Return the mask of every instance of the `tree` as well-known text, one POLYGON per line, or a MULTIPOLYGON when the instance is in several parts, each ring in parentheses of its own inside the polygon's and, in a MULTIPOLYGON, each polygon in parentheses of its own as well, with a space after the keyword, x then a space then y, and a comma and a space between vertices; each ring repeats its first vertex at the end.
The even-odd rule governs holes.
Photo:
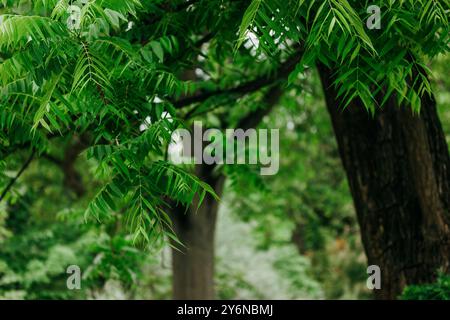
MULTIPOLYGON (((182 206, 175 207, 173 217, 176 234, 183 245, 180 249, 175 243, 175 247, 172 251, 173 278, 173 295, 175 299, 214 299, 214 262, 215 230, 219 204, 214 197, 208 196, 200 207, 195 201, 187 210, 182 206)), ((261 102, 260 108, 239 119, 236 127, 246 130, 257 126, 263 119, 277 104, 282 93, 280 84, 268 90, 261 102)), ((203 164, 196 165, 195 172, 198 178, 210 185, 217 195, 222 196, 227 172, 215 165, 203 164)), ((220 128, 227 128, 229 120, 220 120, 220 128)), ((203 141, 192 142, 204 145, 203 141)), ((289 62, 289 67, 293 66, 289 62)))
POLYGON ((306 72, 300 84, 288 89, 277 107, 265 122, 264 127, 280 128, 280 149, 282 153, 279 172, 273 176, 260 178, 257 184, 252 183, 250 179, 231 177, 235 186, 227 194, 232 194, 231 205, 234 213, 241 219, 255 228, 254 232, 260 251, 279 250, 290 244, 294 244, 300 256, 310 258, 312 274, 320 283, 326 299, 342 299, 369 298, 371 293, 366 287, 366 268, 367 262, 360 239, 360 234, 344 170, 342 168, 330 118, 327 112, 319 77, 314 68, 309 68, 306 72))
POLYGON ((379 298, 394 299, 400 295, 405 285, 431 282, 435 280, 439 270, 448 272, 450 264, 449 201, 449 185, 450 181, 449 168, 450 161, 447 144, 437 115, 435 98, 423 97, 420 115, 414 114, 409 106, 399 106, 393 101, 372 117, 366 114, 357 101, 353 102, 344 110, 340 112, 339 107, 343 104, 336 97, 336 91, 330 89, 333 73, 322 68, 321 72, 328 106, 339 146, 342 161, 347 173, 362 233, 362 237, 369 263, 380 266, 382 273, 382 290, 375 292, 379 298))
POLYGON ((1 65, 2 85, 2 126, 5 136, 2 146, 2 159, 21 149, 28 149, 38 156, 43 155, 53 141, 59 137, 84 136, 88 156, 96 161, 110 179, 89 206, 86 212, 87 217, 101 218, 116 210, 124 210, 136 242, 151 243, 161 241, 163 236, 171 233, 171 223, 163 209, 165 196, 187 205, 197 193, 203 198, 206 192, 213 192, 210 188, 193 176, 163 160, 165 146, 171 138, 171 131, 178 125, 165 118, 163 111, 152 102, 161 88, 165 94, 180 95, 183 84, 161 68, 164 52, 175 54, 177 42, 171 37, 154 40, 145 45, 128 40, 125 27, 128 22, 128 17, 135 16, 141 5, 138 1, 120 2, 90 1, 80 7, 80 14, 75 25, 65 22, 68 18, 68 1, 36 1, 25 7, 6 3, 7 12, 20 11, 24 14, 4 15, 0 30, 2 61, 1 65), (148 130, 142 129, 150 116, 152 123, 148 130), (120 32, 124 33, 122 37, 112 35, 120 32), (35 12, 42 15, 26 15, 35 12))
MULTIPOLYGON (((0 42, 1 127, 0 154, 6 165, 10 165, 12 156, 27 154, 15 178, 6 180, 2 199, 8 199, 17 181, 32 159, 41 159, 58 140, 83 138, 83 148, 97 169, 97 177, 103 186, 86 209, 86 218, 101 221, 118 214, 122 216, 137 245, 159 247, 168 239, 179 242, 170 217, 174 207, 211 208, 208 219, 203 215, 182 217, 199 223, 199 229, 208 226, 204 241, 209 244, 207 259, 212 260, 211 247, 216 208, 214 187, 220 191, 220 183, 202 168, 198 177, 194 172, 167 162, 167 149, 175 129, 190 126, 193 119, 201 119, 208 124, 223 125, 222 119, 230 119, 237 126, 241 120, 257 118, 253 113, 264 114, 258 106, 262 96, 287 79, 290 85, 296 85, 307 67, 321 64, 334 71, 323 76, 329 94, 328 105, 347 109, 362 115, 377 115, 382 107, 389 115, 396 106, 409 106, 408 111, 395 111, 408 123, 421 125, 422 134, 396 140, 407 157, 405 162, 414 173, 412 184, 432 186, 434 199, 416 188, 422 208, 437 208, 443 222, 439 225, 443 235, 448 224, 448 201, 445 197, 449 174, 435 160, 449 158, 433 108, 424 108, 435 103, 426 97, 432 92, 425 70, 426 60, 448 50, 448 0, 439 2, 427 0, 379 3, 382 14, 382 29, 366 30, 368 1, 270 1, 198 0, 174 2, 142 0, 116 1, 104 0, 78 1, 47 1, 22 1, 19 6, 12 1, 4 1, 1 7, 0 42), (433 172, 417 171, 419 160, 436 166, 426 167, 433 172), (422 113, 425 121, 419 121, 411 116, 411 110, 422 113), (238 98, 240 108, 233 108, 238 98)), ((68 185, 76 186, 76 176, 67 161, 68 185)), ((366 228, 362 228, 364 243, 378 241, 366 228)), ((182 230, 177 222, 178 233, 188 241, 192 230, 182 230)), ((350 132, 351 127, 336 131, 342 149, 342 131, 350 132)), ((348 169, 350 185, 358 178, 348 169)), ((210 298, 212 289, 200 289, 203 295, 210 298)), ((208 268, 206 286, 211 286, 211 272, 208 268)), ((418 133, 405 125, 404 133, 418 133)), ((440 253, 436 261, 445 261, 445 253, 440 253)), ((362 131, 358 141, 368 136, 362 131)), ((360 203, 354 188, 355 203, 360 203)), ((410 229, 419 228, 415 222, 410 229)), ((382 129, 379 136, 388 134, 382 129)), ((372 254, 366 246, 370 260, 372 254)))
MULTIPOLYGON (((361 228, 362 236, 369 262, 380 266, 384 274, 384 287, 377 295, 381 298, 397 298, 405 284, 428 282, 435 279, 439 267, 448 272, 449 226, 448 189, 449 181, 448 166, 449 154, 428 79, 424 59, 448 50, 448 18, 445 10, 449 3, 435 4, 425 1, 403 3, 398 6, 380 5, 386 27, 379 31, 366 32, 358 21, 367 4, 331 1, 320 4, 311 3, 307 15, 303 17, 299 13, 301 26, 310 31, 305 37, 306 53, 302 62, 315 62, 319 67, 329 110, 352 192, 361 228), (309 19, 310 12, 317 8, 315 19, 309 19), (414 25, 415 36, 409 36, 414 25)), ((268 25, 274 2, 253 1, 256 7, 253 17, 257 26, 268 25)), ((260 41, 268 40, 264 33, 260 41)))
MULTIPOLYGON (((223 80, 212 90, 201 81, 192 84, 178 79, 176 75, 191 71, 180 67, 189 64, 199 67, 232 67, 224 65, 229 56, 223 56, 219 50, 224 46, 231 54, 235 36, 224 28, 231 20, 238 26, 239 20, 234 18, 240 10, 239 5, 231 6, 223 20, 210 19, 192 28, 191 20, 198 20, 200 15, 216 16, 222 9, 204 1, 202 10, 188 10, 190 4, 181 3, 170 6, 156 6, 146 3, 145 9, 138 13, 138 8, 142 9, 138 0, 119 4, 106 1, 91 1, 84 5, 73 2, 80 7, 68 18, 66 1, 52 2, 36 1, 22 8, 7 3, 5 11, 20 10, 23 15, 5 16, 2 26, 5 53, 2 65, 5 75, 3 79, 4 96, 5 114, 21 114, 21 117, 9 116, 3 121, 8 142, 3 149, 5 157, 22 148, 35 150, 38 157, 44 154, 51 142, 61 136, 84 135, 87 156, 99 163, 99 176, 109 180, 88 207, 85 216, 103 220, 113 212, 123 212, 137 243, 160 244, 166 235, 177 242, 172 230, 167 199, 171 199, 173 207, 189 205, 196 199, 204 199, 207 192, 215 196, 213 190, 194 176, 164 160, 164 155, 171 138, 171 132, 179 126, 182 119, 186 121, 206 111, 199 108, 198 103, 203 101, 202 108, 228 102, 231 96, 239 97, 270 86, 285 78, 298 61, 297 57, 289 58, 279 67, 268 62, 260 65, 261 73, 248 65, 244 70, 252 70, 250 81, 233 86, 228 85, 243 73, 232 70, 226 74, 220 74, 223 80), (210 58, 218 63, 205 62, 203 66, 198 64, 199 50, 204 43, 211 45, 210 58), (178 17, 180 13, 191 16, 168 30, 165 19, 168 15, 178 17), (212 47, 212 35, 220 34, 225 41, 212 47), (18 105, 31 111, 35 116, 16 110, 18 105), (32 40, 26 46, 23 42, 29 34, 32 40), (38 13, 43 16, 28 16, 29 13, 38 13), (23 130, 19 133, 15 130, 19 125, 23 130), (202 31, 207 26, 211 33, 202 31)), ((240 59, 240 64, 247 64, 251 56, 247 50, 240 59)), ((265 114, 258 110, 254 115, 265 114)))

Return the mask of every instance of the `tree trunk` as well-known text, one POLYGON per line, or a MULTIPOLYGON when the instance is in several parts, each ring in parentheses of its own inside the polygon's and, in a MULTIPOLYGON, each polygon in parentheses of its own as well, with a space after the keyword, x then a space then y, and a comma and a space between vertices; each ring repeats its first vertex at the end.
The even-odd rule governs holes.
MULTIPOLYGON (((213 197, 207 195, 199 209, 196 211, 197 205, 195 202, 187 211, 184 207, 176 207, 173 217, 174 229, 179 239, 183 243, 184 247, 175 244, 177 248, 172 250, 173 288, 173 298, 179 300, 199 300, 214 299, 214 242, 215 228, 219 204, 213 197)), ((213 171, 214 166, 202 165, 197 165, 197 173, 198 177, 211 186, 215 191, 217 195, 221 195, 224 182, 223 176, 217 174, 217 177, 213 171)))
MULTIPOLYGON (((197 204, 193 203, 187 211, 182 207, 176 207, 173 217, 175 231, 179 239, 185 247, 178 250, 172 250, 173 283, 173 299, 214 299, 214 237, 219 203, 207 194, 201 207, 196 211, 197 204)), ((280 85, 276 85, 268 90, 261 103, 264 107, 251 112, 238 121, 237 127, 245 130, 256 127, 278 102, 283 92, 280 85)), ((220 198, 222 194, 225 177, 221 173, 214 172, 215 166, 202 164, 196 166, 196 173, 199 178, 210 185, 220 198)), ((226 127, 228 123, 222 122, 222 127, 226 127)), ((205 141, 196 141, 204 144, 202 150, 205 146, 205 141)))
POLYGON ((353 102, 343 111, 332 84, 333 80, 332 72, 321 65, 319 70, 343 165, 346 171, 360 226, 363 242, 369 265, 378 265, 381 270, 382 288, 374 292, 378 299, 396 299, 406 285, 424 283, 434 281, 438 270, 450 272, 450 159, 445 137, 436 110, 436 103, 433 97, 423 97, 421 115, 414 115, 408 106, 400 107, 392 100, 372 117, 357 100, 353 102))

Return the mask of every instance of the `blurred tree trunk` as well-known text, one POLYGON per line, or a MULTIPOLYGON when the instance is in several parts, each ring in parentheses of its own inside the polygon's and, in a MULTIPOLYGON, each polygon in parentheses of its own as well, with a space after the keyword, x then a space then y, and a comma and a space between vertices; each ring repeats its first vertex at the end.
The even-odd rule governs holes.
MULTIPOLYGON (((218 212, 218 202, 211 195, 206 195, 201 206, 197 210, 198 204, 198 199, 195 199, 193 204, 188 208, 181 205, 175 205, 173 212, 172 219, 174 226, 174 230, 182 246, 177 243, 173 242, 172 257, 172 293, 173 299, 180 300, 203 300, 214 299, 214 275, 215 241, 214 243, 216 221, 218 212)), ((203 181, 209 184, 220 198, 223 185, 223 176, 216 176, 213 171, 215 167, 204 164, 195 165, 195 174, 203 181)), ((184 71, 180 78, 186 81, 198 79, 194 68, 184 71)), ((199 143, 205 146, 205 141, 192 141, 191 149, 194 150, 194 144, 199 143)))
MULTIPOLYGON (((197 210, 197 203, 195 203, 187 209, 182 206, 176 206, 173 216, 174 229, 179 239, 182 243, 184 247, 174 243, 177 249, 172 249, 173 289, 173 299, 198 300, 214 299, 214 258, 215 254, 214 245, 215 228, 219 204, 212 196, 207 195, 199 209, 197 210)), ((212 171, 215 167, 203 164, 196 167, 198 177, 210 185, 215 191, 218 196, 221 196, 224 182, 224 177, 212 171)))
POLYGON ((382 288, 374 291, 377 299, 396 299, 406 285, 434 281, 438 269, 450 272, 450 159, 445 137, 436 110, 436 103, 433 97, 423 97, 420 116, 414 115, 408 106, 399 107, 393 99, 372 117, 357 100, 353 102, 343 111, 334 89, 332 72, 321 65, 319 70, 343 165, 346 171, 361 230, 362 238, 369 265, 377 265, 381 268, 382 288))
MULTIPOLYGON (((213 197, 207 195, 197 211, 197 203, 193 203, 188 210, 181 206, 175 207, 173 218, 175 232, 185 248, 172 249, 173 285, 173 299, 214 299, 214 242, 215 228, 219 204, 213 197)), ((261 103, 261 107, 249 113, 240 120, 235 127, 245 130, 257 127, 264 117, 268 115, 281 98, 283 91, 280 85, 275 85, 267 91, 261 103)), ((196 166, 196 175, 203 181, 209 184, 215 191, 218 196, 222 196, 225 177, 221 174, 214 171, 215 165, 200 164, 196 166)), ((203 143, 203 147, 207 146, 203 140, 196 143, 203 143)), ((223 122, 221 127, 227 127, 227 123, 223 122)), ((178 248, 178 244, 173 244, 178 248)))

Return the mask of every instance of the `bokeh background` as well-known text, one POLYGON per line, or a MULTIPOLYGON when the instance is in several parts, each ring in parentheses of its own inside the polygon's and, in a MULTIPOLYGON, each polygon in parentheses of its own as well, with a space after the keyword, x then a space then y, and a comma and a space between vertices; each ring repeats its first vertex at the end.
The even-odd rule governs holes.
MULTIPOLYGON (((222 299, 372 299, 372 294, 366 287, 366 260, 362 247, 352 201, 341 163, 319 80, 315 70, 309 70, 304 78, 301 92, 292 91, 297 98, 280 100, 277 112, 266 116, 261 127, 280 128, 280 172, 276 175, 263 178, 233 171, 226 184, 219 211, 216 239, 216 266, 215 283, 216 297, 222 299)), ((93 179, 95 166, 83 153, 77 158, 75 168, 81 176, 83 196, 79 197, 68 187, 62 172, 51 158, 33 162, 17 183, 12 196, 0 204, 0 299, 171 299, 171 255, 169 245, 143 249, 135 246, 125 227, 114 217, 100 223, 85 220, 83 215, 88 202, 98 191, 102 183, 93 179), (66 268, 72 264, 79 265, 83 274, 81 290, 68 290, 66 268)), ((450 79, 448 75, 449 56, 437 59, 431 67, 433 71, 432 82, 436 92, 441 120, 450 144, 450 79)), ((14 176, 17 171, 4 168, 6 176, 14 176)), ((22 161, 21 155, 17 155, 18 164, 22 161)), ((59 148, 67 143, 62 139, 59 148)), ((236 104, 246 102, 238 100, 236 104)))

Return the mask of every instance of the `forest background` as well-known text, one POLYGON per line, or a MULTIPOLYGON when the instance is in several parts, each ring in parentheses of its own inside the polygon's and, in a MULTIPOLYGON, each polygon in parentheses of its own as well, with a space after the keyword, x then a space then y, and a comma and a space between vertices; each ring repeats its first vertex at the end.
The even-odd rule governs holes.
POLYGON ((0 4, 0 250, 0 299, 160 299, 181 298, 206 299, 396 299, 450 299, 450 164, 448 144, 450 140, 449 1, 253 0, 210 0, 166 1, 162 0, 4 1, 0 4), (280 130, 280 171, 274 176, 260 176, 258 165, 176 165, 170 162, 171 133, 178 128, 190 128, 194 119, 211 128, 275 128, 280 130), (374 292, 366 287, 367 265, 380 265, 383 289, 374 292), (82 271, 81 290, 67 289, 67 266, 78 265, 82 271), (370 28, 366 22, 377 14, 366 10, 373 4, 380 9, 380 28, 370 28))

